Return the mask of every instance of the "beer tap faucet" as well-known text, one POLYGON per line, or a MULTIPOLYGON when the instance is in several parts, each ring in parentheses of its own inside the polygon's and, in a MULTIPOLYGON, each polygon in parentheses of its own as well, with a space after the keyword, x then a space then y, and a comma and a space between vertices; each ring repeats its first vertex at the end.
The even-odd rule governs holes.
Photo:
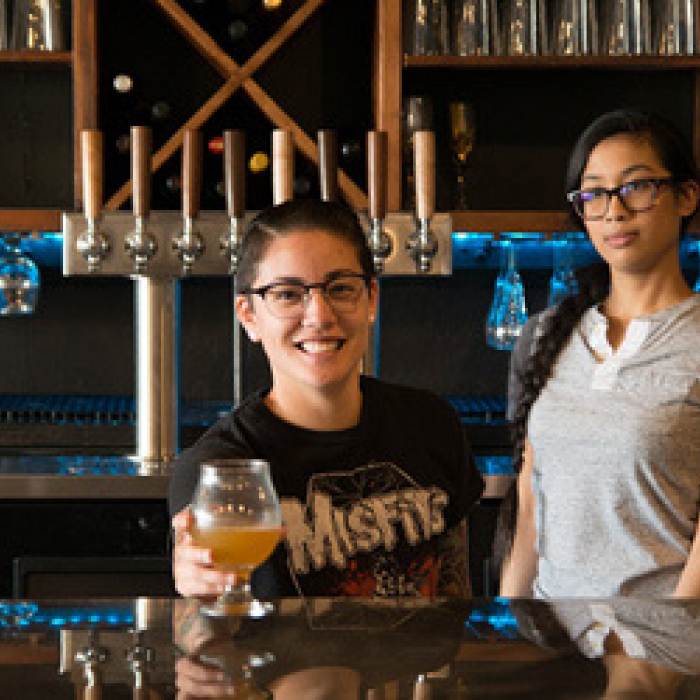
POLYGON ((75 661, 83 667, 83 678, 85 685, 83 689, 83 700, 100 700, 102 696, 103 682, 103 670, 102 668, 107 661, 109 656, 108 650, 97 645, 97 633, 91 630, 87 646, 76 653, 75 657, 75 661))
POLYGON ((272 148, 273 204, 278 205, 293 199, 294 166, 294 147, 292 134, 290 130, 275 129, 272 135, 272 148))
POLYGON ((415 131, 414 136, 414 150, 416 201, 417 230, 412 234, 407 242, 409 253, 415 262, 417 270, 422 273, 429 273, 434 258, 438 250, 437 240, 431 230, 431 218, 434 213, 435 205, 435 136, 433 131, 415 131))
POLYGON ((155 254, 158 247, 155 237, 148 232, 148 221, 150 213, 151 185, 151 175, 150 168, 152 137, 150 128, 141 126, 131 127, 131 163, 133 211, 135 219, 135 229, 125 238, 125 249, 134 262, 134 273, 139 274, 146 273, 149 261, 155 254))
POLYGON ((133 700, 148 700, 151 696, 151 690, 149 684, 149 673, 155 657, 153 648, 143 645, 142 632, 135 632, 135 645, 128 650, 126 654, 126 658, 133 676, 133 700))
POLYGON ((391 240, 384 230, 384 220, 386 216, 388 143, 386 131, 370 131, 367 136, 367 172, 369 215, 370 221, 369 244, 372 252, 375 271, 379 274, 383 273, 385 262, 393 250, 391 240))
POLYGON ((100 231, 100 213, 103 202, 103 137, 101 131, 90 129, 81 131, 82 176, 84 212, 87 223, 87 229, 77 238, 77 249, 87 263, 88 271, 92 273, 99 271, 102 263, 109 253, 111 248, 110 242, 106 235, 100 231))
POLYGON ((318 131, 319 182, 320 184, 320 198, 324 201, 336 201, 338 197, 337 158, 337 140, 335 131, 326 129, 318 131))
POLYGON ((222 254, 229 257, 229 274, 236 274, 239 260, 239 248, 243 232, 245 204, 245 136, 242 130, 224 130, 224 175, 226 202, 229 222, 229 230, 222 235, 220 243, 222 254))
POLYGON ((177 251, 182 267, 183 276, 191 273, 193 265, 204 252, 204 242, 202 237, 195 229, 195 220, 199 212, 201 184, 202 150, 202 139, 201 134, 198 130, 187 129, 184 134, 182 168, 182 194, 184 229, 172 240, 173 249, 177 251))

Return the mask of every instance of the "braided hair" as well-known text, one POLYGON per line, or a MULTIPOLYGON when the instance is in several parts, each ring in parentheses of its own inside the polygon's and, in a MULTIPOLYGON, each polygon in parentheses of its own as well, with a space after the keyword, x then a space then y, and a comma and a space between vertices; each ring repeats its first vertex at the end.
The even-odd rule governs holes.
MULTIPOLYGON (((609 292, 610 275, 607 263, 599 263, 577 272, 579 290, 577 294, 568 297, 542 319, 541 335, 536 339, 535 351, 528 356, 521 379, 521 389, 513 415, 511 426, 514 465, 516 472, 520 472, 531 408, 549 379, 556 361, 587 309, 604 301, 609 292)), ((677 187, 684 182, 698 179, 697 168, 690 148, 675 127, 656 115, 634 110, 618 110, 602 115, 589 125, 576 142, 570 157, 566 179, 566 192, 580 187, 581 178, 591 153, 601 141, 617 135, 627 135, 647 141, 654 150, 663 166, 669 171, 677 187)), ((513 482, 501 505, 494 546, 494 562, 499 569, 512 548, 517 516, 517 485, 513 482)), ((573 225, 585 230, 584 222, 571 206, 568 212, 573 225)), ((681 219, 680 234, 685 231, 694 213, 681 219)))

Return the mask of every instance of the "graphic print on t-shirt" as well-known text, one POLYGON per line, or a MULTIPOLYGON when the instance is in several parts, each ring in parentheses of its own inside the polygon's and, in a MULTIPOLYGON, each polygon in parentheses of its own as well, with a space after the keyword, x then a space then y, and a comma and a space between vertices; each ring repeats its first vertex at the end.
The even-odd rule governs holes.
POLYGON ((444 512, 449 500, 447 492, 435 486, 423 487, 393 463, 373 463, 349 471, 314 474, 308 481, 306 504, 289 497, 281 499, 290 574, 298 590, 305 595, 427 596, 436 594, 439 564, 438 538, 446 529, 444 512))

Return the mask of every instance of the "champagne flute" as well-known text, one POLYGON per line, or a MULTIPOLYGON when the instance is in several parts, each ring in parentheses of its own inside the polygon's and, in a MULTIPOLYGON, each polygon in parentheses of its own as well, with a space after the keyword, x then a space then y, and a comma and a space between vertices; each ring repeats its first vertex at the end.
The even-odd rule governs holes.
POLYGON ((468 208, 466 193, 465 178, 468 165, 467 161, 474 148, 476 128, 475 110, 470 103, 463 101, 454 101, 449 104, 452 160, 456 171, 456 195, 453 206, 457 210, 463 210, 468 208))
POLYGON ((567 297, 578 293, 578 283, 576 279, 573 263, 573 255, 572 236, 566 233, 553 235, 551 242, 553 255, 553 271, 549 283, 548 307, 558 304, 567 297))
POLYGON ((251 596, 250 579, 253 570, 270 556, 281 537, 282 529, 280 504, 271 481, 268 462, 256 459, 210 460, 201 465, 199 482, 196 489, 192 505, 195 524, 192 535, 195 545, 211 549, 213 566, 217 569, 235 574, 235 579, 213 605, 204 607, 203 612, 212 615, 262 616, 273 609, 271 605, 255 599, 251 596))

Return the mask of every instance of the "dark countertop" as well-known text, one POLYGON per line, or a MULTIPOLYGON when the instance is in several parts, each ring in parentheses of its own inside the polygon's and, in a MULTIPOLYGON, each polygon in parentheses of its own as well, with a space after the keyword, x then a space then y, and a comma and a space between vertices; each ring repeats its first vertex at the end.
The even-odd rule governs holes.
POLYGON ((659 679, 680 689, 667 697, 700 699, 700 601, 669 602, 620 599, 601 601, 505 601, 501 599, 418 601, 342 599, 287 599, 274 602, 274 612, 265 618, 213 618, 203 614, 197 600, 143 599, 0 602, 0 686, 3 696, 31 700, 77 697, 89 681, 105 698, 143 697, 132 690, 139 685, 151 700, 169 700, 176 697, 176 688, 196 676, 203 690, 202 673, 211 673, 207 687, 213 697, 218 686, 238 686, 236 697, 261 700, 272 697, 266 689, 274 690, 274 700, 311 697, 358 700, 374 697, 441 699, 470 698, 599 698, 612 683, 625 683, 630 698, 660 698, 659 679), (597 621, 612 625, 646 660, 618 657, 613 677, 598 659, 587 658, 579 651, 581 630, 597 621))

